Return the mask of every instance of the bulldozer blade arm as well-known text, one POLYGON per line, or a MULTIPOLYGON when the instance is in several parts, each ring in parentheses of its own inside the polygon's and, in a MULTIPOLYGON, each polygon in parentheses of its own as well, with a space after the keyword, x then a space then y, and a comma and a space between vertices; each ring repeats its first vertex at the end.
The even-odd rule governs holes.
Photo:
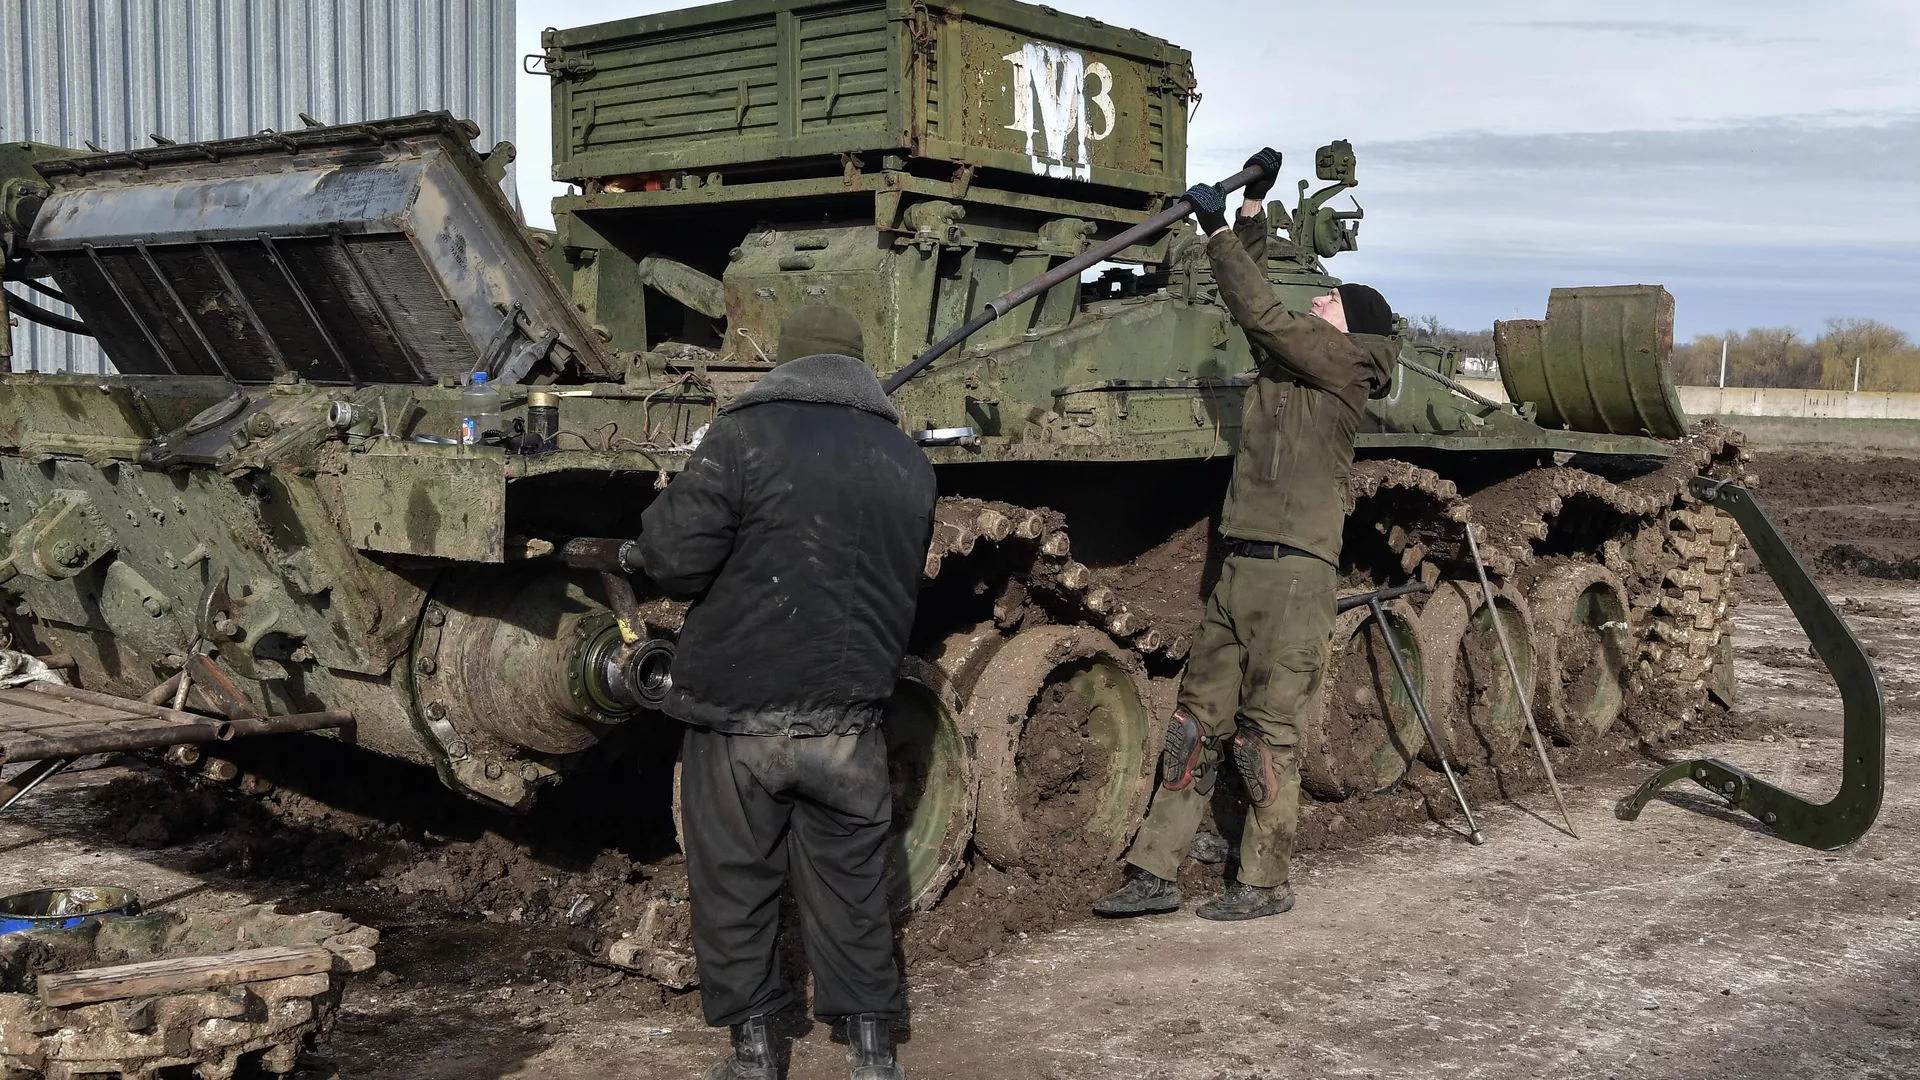
POLYGON ((1724 761, 1703 759, 1675 762, 1652 776, 1616 805, 1616 817, 1632 821, 1660 789, 1687 777, 1726 799, 1729 805, 1756 818, 1785 841, 1826 851, 1853 843, 1869 829, 1880 810, 1884 784, 1885 727, 1883 697, 1877 674, 1866 650, 1782 538, 1749 489, 1704 476, 1692 480, 1692 492, 1704 502, 1722 509, 1735 518, 1837 684, 1843 705, 1843 774, 1838 792, 1827 803, 1812 803, 1724 761))

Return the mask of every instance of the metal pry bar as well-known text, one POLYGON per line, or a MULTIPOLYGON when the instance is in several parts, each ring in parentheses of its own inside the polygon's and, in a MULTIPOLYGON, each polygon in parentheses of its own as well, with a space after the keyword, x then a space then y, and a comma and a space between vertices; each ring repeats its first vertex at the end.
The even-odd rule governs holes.
POLYGON ((1683 760, 1665 767, 1616 805, 1616 817, 1632 821, 1660 788, 1688 777, 1727 800, 1730 806, 1753 816, 1787 842, 1829 851, 1854 842, 1872 826, 1881 806, 1884 787, 1885 733, 1884 701, 1877 674, 1868 653, 1786 543, 1748 489, 1702 475, 1690 481, 1695 497, 1728 513, 1737 522, 1837 684, 1843 707, 1843 755, 1840 788, 1830 801, 1817 805, 1756 777, 1737 766, 1715 759, 1683 760))
POLYGON ((1578 839, 1548 756, 1544 740, 1535 720, 1528 692, 1520 675, 1515 658, 1496 603, 1496 595, 1490 584, 1478 547, 1472 524, 1464 525, 1469 547, 1486 600, 1490 619, 1541 763, 1553 795, 1563 817, 1568 835, 1578 839))
MULTIPOLYGON (((988 301, 975 316, 889 377, 884 384, 884 393, 892 394, 926 367, 990 323, 1058 284, 1076 278, 1084 270, 1135 244, 1166 230, 1193 212, 1193 203, 1183 194, 1162 210, 1144 221, 1066 261, 1005 294, 988 301)), ((1230 193, 1264 177, 1264 170, 1259 165, 1249 165, 1217 185, 1225 192, 1230 193)))
POLYGON ((1399 680, 1410 698, 1428 741, 1432 745, 1469 829, 1469 840, 1474 846, 1484 845, 1485 837, 1474 818, 1449 759, 1445 742, 1440 737, 1428 714, 1422 695, 1411 679, 1396 637, 1381 601, 1414 592, 1427 591, 1428 587, 1423 582, 1360 596, 1342 598, 1338 603, 1350 607, 1365 602, 1381 629, 1391 663, 1399 680))

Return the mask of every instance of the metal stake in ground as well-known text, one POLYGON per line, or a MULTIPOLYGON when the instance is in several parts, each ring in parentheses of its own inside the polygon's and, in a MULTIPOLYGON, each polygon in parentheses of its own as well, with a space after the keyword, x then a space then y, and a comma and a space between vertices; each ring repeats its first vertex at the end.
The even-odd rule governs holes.
POLYGON ((1512 649, 1497 607, 1495 593, 1490 584, 1471 524, 1466 524, 1465 530, 1470 550, 1486 600, 1489 616, 1534 744, 1554 798, 1563 817, 1568 835, 1578 839, 1548 756, 1544 740, 1536 724, 1528 693, 1519 673, 1512 649))
POLYGON ((1445 743, 1440 738, 1429 716, 1418 688, 1412 682, 1396 638, 1381 601, 1381 593, 1376 593, 1366 598, 1371 612, 1381 629, 1392 665, 1403 687, 1410 697, 1427 739, 1434 749, 1468 826, 1470 842, 1477 846, 1485 843, 1485 837, 1475 821, 1449 760, 1445 743))

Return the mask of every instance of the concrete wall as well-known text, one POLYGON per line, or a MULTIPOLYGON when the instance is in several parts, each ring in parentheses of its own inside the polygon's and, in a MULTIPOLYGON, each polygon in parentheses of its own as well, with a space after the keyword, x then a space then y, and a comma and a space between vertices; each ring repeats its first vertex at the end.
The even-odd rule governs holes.
MULTIPOLYGON (((1920 453, 1920 394, 1767 388, 1729 388, 1681 386, 1678 390, 1685 413, 1692 418, 1714 417, 1747 434, 1749 444, 1758 448, 1801 448, 1831 450, 1891 451, 1904 455, 1920 453)), ((1503 385, 1498 379, 1463 379, 1464 385, 1496 401, 1507 401, 1503 385)))
POLYGON ((1920 455, 1920 420, 1896 419, 1855 419, 1827 417, 1724 416, 1718 419, 1745 434, 1748 447, 1761 450, 1795 448, 1833 453, 1886 454, 1905 457, 1920 455))
MULTIPOLYGON (((1834 391, 1779 388, 1753 388, 1680 386, 1677 391, 1687 416, 1811 418, 1858 420, 1920 420, 1920 393, 1834 391)), ((1461 380, 1464 385, 1494 400, 1503 402, 1508 399, 1502 382, 1496 379, 1468 379, 1461 380)))
POLYGON ((1797 417, 1866 420, 1897 419, 1920 420, 1920 393, 1862 392, 1774 388, 1727 388, 1683 386, 1678 388, 1683 408, 1692 416, 1797 417))

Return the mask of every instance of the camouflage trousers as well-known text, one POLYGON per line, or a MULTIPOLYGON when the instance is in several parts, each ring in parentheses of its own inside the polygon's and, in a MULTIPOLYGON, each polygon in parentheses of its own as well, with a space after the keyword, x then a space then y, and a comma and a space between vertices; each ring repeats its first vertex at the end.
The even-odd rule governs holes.
POLYGON ((1238 879, 1246 884, 1271 887, 1287 881, 1297 826, 1299 774, 1295 751, 1300 721, 1320 682, 1333 623, 1337 577, 1333 565, 1305 555, 1271 559, 1230 556, 1225 561, 1190 652, 1161 765, 1161 780, 1127 861, 1162 878, 1174 879, 1206 811, 1223 758, 1231 761, 1244 779, 1250 802, 1239 850, 1238 879))

